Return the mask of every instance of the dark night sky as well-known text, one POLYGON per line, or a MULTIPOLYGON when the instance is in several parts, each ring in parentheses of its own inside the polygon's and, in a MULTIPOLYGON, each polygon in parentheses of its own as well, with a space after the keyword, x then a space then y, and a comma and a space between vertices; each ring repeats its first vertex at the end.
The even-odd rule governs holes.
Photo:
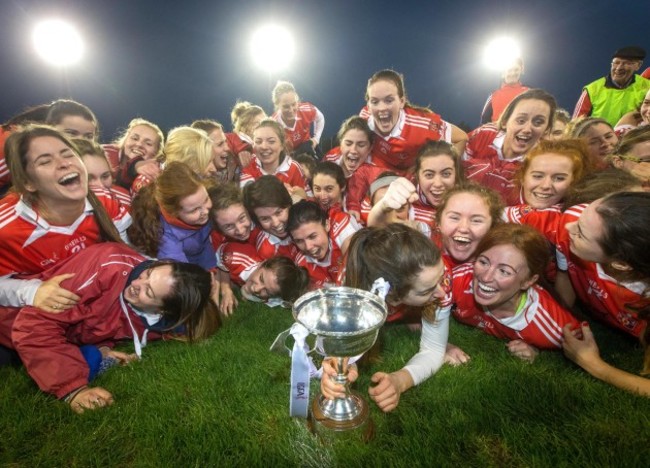
POLYGON ((556 96, 560 105, 571 111, 583 85, 607 73, 612 52, 623 45, 638 45, 650 50, 648 30, 650 7, 647 0, 550 0, 536 1, 391 0, 357 1, 321 0, 215 1, 91 0, 0 0, 1 86, 0 122, 28 107, 67 95, 92 107, 102 125, 102 141, 108 141, 136 115, 157 122, 165 131, 198 118, 215 118, 230 128, 229 110, 238 98, 249 100, 271 111, 270 84, 280 78, 294 82, 302 98, 316 104, 326 116, 325 135, 333 135, 344 118, 357 113, 363 103, 366 80, 377 70, 390 67, 404 73, 410 101, 428 106, 453 123, 464 121, 475 127, 486 95, 500 83, 498 73, 485 69, 480 60, 484 44, 496 35, 507 33, 520 39, 526 64, 525 84, 545 88, 556 96), (42 63, 31 48, 31 31, 34 20, 54 15, 77 24, 87 42, 85 59, 65 74, 42 63), (259 24, 274 20, 292 29, 297 41, 297 56, 291 68, 273 77, 253 67, 248 48, 250 36, 259 24))

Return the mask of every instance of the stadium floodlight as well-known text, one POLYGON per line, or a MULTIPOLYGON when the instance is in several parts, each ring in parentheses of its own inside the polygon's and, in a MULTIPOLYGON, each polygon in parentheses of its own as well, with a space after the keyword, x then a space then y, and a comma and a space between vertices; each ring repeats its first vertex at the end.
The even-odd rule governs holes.
POLYGON ((278 25, 270 24, 262 27, 253 34, 251 42, 251 54, 256 65, 269 73, 276 72, 287 68, 293 59, 295 52, 295 45, 294 40, 290 32, 285 28, 278 25))
POLYGON ((34 29, 33 34, 33 44, 39 56, 49 64, 61 67, 71 65, 79 61, 83 55, 84 47, 83 41, 81 36, 74 26, 64 21, 57 19, 50 19, 38 23, 34 29))
POLYGON ((506 69, 513 64, 516 59, 521 58, 521 50, 519 44, 513 39, 509 37, 500 37, 489 42, 485 48, 483 59, 484 65, 491 69, 502 71, 506 69))

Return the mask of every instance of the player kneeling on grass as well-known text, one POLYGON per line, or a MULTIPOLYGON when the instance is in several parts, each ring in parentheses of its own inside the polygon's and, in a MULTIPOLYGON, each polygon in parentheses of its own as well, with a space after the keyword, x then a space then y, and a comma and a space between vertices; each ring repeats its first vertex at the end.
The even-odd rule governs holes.
POLYGON ((43 273, 39 279, 57 281, 69 291, 73 291, 81 298, 75 305, 59 313, 50 313, 34 307, 4 308, 0 334, 0 343, 16 349, 27 371, 42 390, 68 402, 75 412, 111 405, 114 401, 112 394, 104 388, 88 386, 90 380, 110 359, 125 364, 139 358, 147 340, 158 339, 170 331, 192 342, 209 337, 219 327, 218 308, 211 299, 211 274, 199 266, 181 262, 148 260, 123 244, 105 243, 92 246, 43 273), (112 347, 120 340, 133 340, 136 354, 112 351, 112 347))

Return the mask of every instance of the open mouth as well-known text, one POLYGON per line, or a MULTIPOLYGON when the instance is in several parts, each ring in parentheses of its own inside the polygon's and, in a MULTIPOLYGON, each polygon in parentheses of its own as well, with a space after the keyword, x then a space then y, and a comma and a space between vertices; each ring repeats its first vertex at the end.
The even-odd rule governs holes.
POLYGON ((452 239, 455 245, 459 247, 464 248, 468 247, 472 242, 473 241, 469 238, 464 236, 453 236, 452 239))
POLYGON ((67 174, 59 179, 58 182, 59 184, 64 186, 68 186, 81 183, 80 182, 80 174, 76 172, 75 173, 71 173, 67 174))
POLYGON ((429 194, 429 199, 438 202, 441 200, 444 193, 444 191, 435 191, 437 192, 430 191, 429 194))
POLYGON ((515 136, 515 141, 521 145, 528 145, 531 140, 532 140, 532 136, 515 136))
POLYGON ((389 126, 392 124, 392 117, 390 113, 380 113, 377 115, 377 119, 379 123, 382 127, 389 126))
POLYGON ((478 295, 482 297, 487 298, 494 296, 498 291, 497 289, 489 286, 479 281, 476 282, 477 288, 476 293, 477 291, 478 295))
POLYGON ((360 159, 358 156, 354 156, 354 155, 349 154, 345 156, 344 160, 347 166, 350 167, 355 167, 360 163, 360 159))
POLYGON ((272 228, 273 233, 278 237, 284 237, 286 234, 286 225, 282 224, 281 226, 275 227, 272 228))
POLYGON ((554 195, 551 193, 547 193, 531 192, 532 198, 531 203, 538 202, 542 204, 546 205, 554 201, 553 198, 554 195))

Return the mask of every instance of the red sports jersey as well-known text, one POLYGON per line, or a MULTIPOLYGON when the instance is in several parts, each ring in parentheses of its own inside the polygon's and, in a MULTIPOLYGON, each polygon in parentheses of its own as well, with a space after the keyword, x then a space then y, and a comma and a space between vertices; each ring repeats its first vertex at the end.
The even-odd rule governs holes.
POLYGON ((294 249, 295 247, 290 236, 288 236, 283 239, 279 238, 276 236, 265 231, 260 230, 260 232, 256 239, 256 249, 259 256, 264 259, 268 259, 277 256, 282 256, 290 258, 294 258, 294 249))
MULTIPOLYGON (((293 187, 297 186, 302 188, 309 193, 309 188, 304 176, 301 166, 286 154, 283 161, 278 167, 273 175, 282 182, 288 184, 293 187)), ((249 183, 253 182, 264 175, 269 175, 262 167, 257 157, 253 157, 252 162, 246 167, 242 169, 240 180, 240 187, 243 187, 249 183)))
POLYGON ((346 213, 333 208, 328 211, 328 217, 330 225, 329 234, 330 238, 335 241, 338 247, 341 248, 347 239, 351 237, 355 232, 361 229, 361 227, 353 217, 346 213))
POLYGON ((516 172, 522 163, 523 155, 512 159, 506 159, 503 154, 503 145, 505 138, 505 132, 501 131, 493 124, 486 124, 470 132, 468 142, 462 158, 467 179, 473 181, 497 191, 508 205, 518 204, 518 194, 515 188, 514 177, 516 172))
POLYGON ((324 155, 322 159, 323 161, 332 162, 337 163, 335 164, 341 165, 342 157, 340 150, 340 146, 339 146, 332 148, 329 152, 324 155))
POLYGON ((508 223, 529 225, 539 231, 551 244, 555 245, 557 241, 557 233, 559 225, 559 221, 562 215, 561 205, 555 205, 547 209, 537 210, 526 204, 510 206, 505 208, 502 214, 502 219, 508 223))
POLYGON ((473 280, 474 276, 472 263, 466 263, 453 269, 453 294, 455 305, 452 309, 453 316, 462 323, 482 329, 486 333, 503 339, 514 340, 519 339, 539 349, 559 349, 562 345, 563 326, 570 324, 577 328, 580 324, 570 313, 556 302, 547 291, 535 284, 526 291, 527 296, 524 305, 514 316, 499 318, 493 316, 487 308, 479 305, 475 301, 473 291, 473 280))
POLYGON ((112 144, 101 145, 107 160, 108 160, 110 169, 114 176, 116 176, 120 169, 121 150, 120 150, 119 146, 112 144))
POLYGON ((131 197, 135 197, 140 190, 151 183, 152 181, 151 179, 143 175, 137 175, 132 184, 130 189, 131 197))
MULTIPOLYGON (((0 276, 14 275, 25 276, 38 273, 66 258, 99 241, 99 232, 90 202, 86 201, 85 210, 75 222, 68 226, 59 226, 51 225, 40 216, 38 211, 16 194, 10 194, 0 202, 0 260, 0 276)), ((95 193, 120 233, 124 233, 132 221, 127 208, 103 191, 95 193)))
POLYGON ((428 225, 432 229, 436 229, 436 224, 435 217, 437 212, 437 208, 430 205, 428 201, 418 185, 417 188, 418 200, 412 203, 413 219, 419 221, 423 222, 428 225))
POLYGON ((601 264, 582 260, 570 251, 569 233, 566 229, 566 224, 577 220, 587 204, 583 204, 572 207, 565 211, 559 222, 557 249, 556 250, 558 268, 563 271, 567 271, 574 289, 578 298, 586 305, 588 310, 597 318, 616 328, 620 329, 634 336, 639 337, 646 326, 646 321, 639 320, 637 311, 639 307, 643 305, 647 306, 650 301, 649 297, 642 295, 649 285, 641 282, 620 282, 607 274, 601 264))
MULTIPOLYGON (((314 105, 308 102, 301 102, 298 106, 295 122, 292 127, 287 126, 282 119, 280 111, 276 111, 272 116, 284 129, 287 143, 292 149, 297 147, 311 139, 311 125, 317 121, 319 114, 322 119, 322 115, 314 105)), ((320 139, 320 133, 315 138, 320 139)))
POLYGON ((229 273, 231 281, 241 287, 248 279, 251 274, 256 270, 263 260, 257 253, 256 249, 252 245, 248 244, 233 242, 225 242, 216 251, 217 266, 224 271, 229 273))
POLYGON ((324 260, 320 261, 304 254, 295 249, 293 259, 297 266, 305 267, 308 271, 312 287, 317 288, 326 287, 334 285, 340 273, 342 256, 340 248, 330 239, 328 252, 324 260))
MULTIPOLYGON (((426 112, 407 107, 400 112, 398 121, 390 135, 385 137, 378 134, 374 141, 371 149, 372 163, 378 166, 393 170, 403 175, 412 172, 419 149, 429 140, 434 141, 443 140, 451 143, 451 126, 437 114, 433 112, 426 112)), ((365 106, 360 112, 360 116, 368 120, 369 127, 375 131, 374 119, 365 106)))
POLYGON ((110 188, 110 192, 114 198, 120 202, 123 206, 130 207, 131 205, 132 197, 128 191, 122 187, 113 184, 110 188))
POLYGON ((386 171, 386 168, 377 166, 366 162, 359 167, 351 176, 348 180, 346 206, 348 211, 361 211, 361 206, 364 199, 368 195, 370 186, 377 178, 382 173, 386 171))
POLYGON ((242 133, 225 133, 226 140, 231 151, 232 152, 237 155, 242 151, 246 151, 253 152, 252 143, 249 136, 242 133))

